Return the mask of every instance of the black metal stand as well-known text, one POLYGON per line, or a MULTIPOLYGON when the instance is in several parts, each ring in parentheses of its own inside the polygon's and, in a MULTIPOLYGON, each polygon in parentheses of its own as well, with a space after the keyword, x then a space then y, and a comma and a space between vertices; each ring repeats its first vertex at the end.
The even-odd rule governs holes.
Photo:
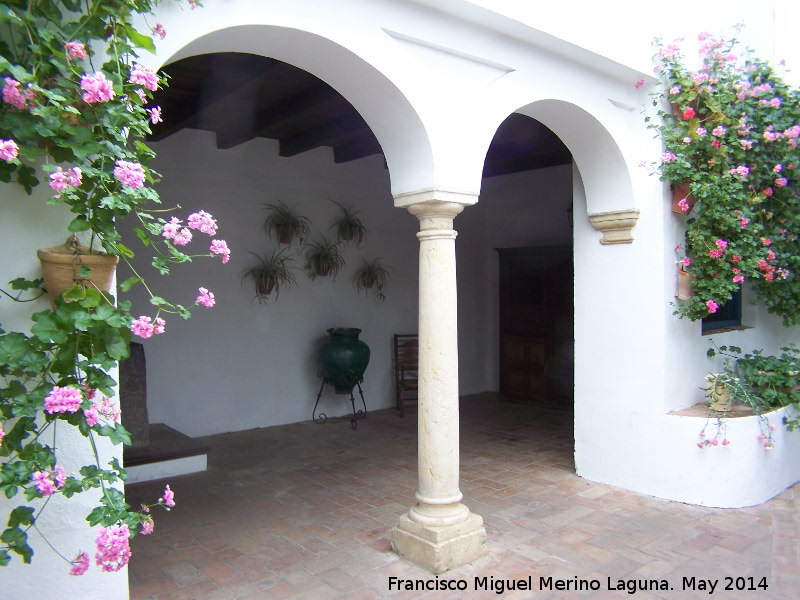
MULTIPOLYGON (((363 393, 360 383, 363 382, 363 376, 355 380, 353 387, 350 392, 350 397, 353 413, 352 417, 349 417, 352 428, 356 429, 358 425, 358 420, 365 419, 367 415, 367 411, 363 393), (364 409, 356 409, 353 388, 357 385, 364 409)), ((327 378, 323 372, 318 372, 317 376, 322 379, 322 383, 320 387, 312 414, 313 421, 318 424, 323 424, 329 419, 325 413, 320 413, 317 417, 316 412, 321 395, 325 384, 332 384, 333 382, 327 378)))

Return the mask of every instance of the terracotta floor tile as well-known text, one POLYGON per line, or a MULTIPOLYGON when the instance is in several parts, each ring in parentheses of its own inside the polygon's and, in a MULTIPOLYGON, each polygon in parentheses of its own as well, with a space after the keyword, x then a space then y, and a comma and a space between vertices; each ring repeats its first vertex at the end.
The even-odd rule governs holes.
MULTIPOLYGON (((328 421, 323 427, 310 422, 201 438, 211 449, 208 472, 172 478, 169 483, 179 503, 168 515, 158 515, 155 533, 133 539, 129 578, 131 600, 332 600, 497 598, 495 591, 472 589, 475 575, 512 578, 535 577, 534 592, 507 591, 502 598, 583 599, 597 600, 631 597, 626 591, 606 591, 606 579, 665 578, 679 591, 683 577, 722 578, 728 576, 767 577, 769 589, 752 597, 758 600, 796 600, 800 579, 800 484, 761 506, 729 510, 692 506, 637 494, 578 478, 573 471, 572 414, 499 403, 486 396, 463 399, 461 413, 461 488, 466 506, 485 519, 488 554, 441 577, 467 579, 469 593, 389 591, 389 577, 427 580, 434 577, 391 552, 391 531, 398 519, 415 501, 417 414, 413 409, 401 420, 393 409, 374 411, 353 431, 348 421, 328 421), (601 580, 602 589, 590 594, 538 589, 539 577, 570 578, 576 577, 601 580)), ((162 495, 166 481, 127 485, 127 501, 134 506, 162 495)), ((635 599, 684 600, 710 596, 705 592, 663 592, 638 590, 635 599)))

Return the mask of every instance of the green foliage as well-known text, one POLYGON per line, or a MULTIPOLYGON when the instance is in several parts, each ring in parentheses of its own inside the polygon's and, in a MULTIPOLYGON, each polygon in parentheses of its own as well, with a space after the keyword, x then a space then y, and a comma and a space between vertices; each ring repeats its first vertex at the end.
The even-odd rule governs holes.
POLYGON ((345 267, 345 260, 341 253, 341 247, 339 243, 330 241, 323 236, 318 240, 314 240, 306 244, 304 252, 306 259, 305 269, 310 279, 314 280, 318 277, 331 277, 333 280, 339 272, 345 267))
POLYGON ((338 243, 349 242, 353 242, 355 246, 360 248, 361 244, 366 240, 368 234, 368 230, 358 216, 358 212, 335 201, 330 200, 340 208, 341 213, 332 226, 336 233, 338 243))
POLYGON ((358 292, 363 291, 368 295, 370 289, 376 288, 376 297, 384 303, 386 297, 384 293, 384 289, 390 278, 388 268, 380 262, 380 258, 370 262, 364 260, 362 264, 353 275, 352 282, 358 292))
POLYGON ((763 412, 785 407, 794 407, 784 419, 784 423, 790 431, 800 426, 800 349, 793 344, 781 348, 781 355, 765 355, 763 350, 754 350, 750 353, 743 353, 741 348, 734 346, 715 346, 707 351, 709 359, 719 354, 725 358, 724 372, 720 377, 720 382, 730 394, 733 400, 749 405, 760 417, 763 412))
POLYGON ((274 232, 280 244, 289 244, 297 238, 302 244, 304 240, 310 233, 310 222, 308 218, 300 214, 296 210, 296 205, 291 207, 278 199, 273 203, 264 204, 264 208, 267 212, 267 216, 263 224, 263 228, 271 238, 274 232))
POLYGON ((280 249, 275 248, 270 256, 251 253, 257 260, 257 264, 243 271, 242 281, 249 279, 253 282, 259 302, 266 302, 270 294, 274 289, 276 301, 281 287, 289 287, 297 284, 294 272, 295 268, 291 264, 294 258, 286 253, 286 248, 280 249))
POLYGON ((699 320, 726 302, 743 282, 752 286, 758 302, 763 302, 769 311, 782 317, 785 326, 800 325, 800 173, 800 90, 788 86, 769 64, 747 53, 734 55, 738 41, 707 37, 701 46, 702 66, 696 71, 688 70, 677 46, 659 46, 659 65, 665 91, 654 95, 653 105, 659 107, 657 119, 646 118, 664 144, 665 152, 655 167, 661 178, 676 185, 688 182, 695 202, 686 222, 685 251, 692 264, 686 269, 694 276, 693 287, 698 294, 678 307, 676 314, 699 320))
MULTIPOLYGON (((135 29, 141 14, 150 14, 158 0, 15 0, 3 2, 0 14, 0 85, 5 89, 0 104, 0 142, 6 150, 0 161, 0 183, 22 187, 28 194, 43 181, 56 192, 48 204, 66 206, 73 215, 67 230, 90 237, 90 249, 102 248, 128 262, 135 253, 121 243, 117 223, 130 214, 141 221, 136 233, 144 246, 156 252, 157 269, 167 275, 171 266, 192 260, 162 235, 168 222, 148 211, 161 202, 153 187, 160 175, 148 167, 155 154, 142 142, 156 116, 149 104, 156 86, 166 84, 165 78, 137 65, 140 52, 155 52, 152 33, 135 29), (124 165, 142 177, 138 180, 117 172, 124 165), (94 89, 91 80, 108 82, 94 89)), ((32 505, 11 509, 5 530, 0 533, 0 567, 8 564, 15 553, 27 564, 33 557, 27 534, 54 493, 69 498, 92 488, 101 490, 100 504, 86 518, 91 526, 126 523, 132 530, 150 518, 143 512, 132 511, 114 485, 127 477, 116 459, 101 468, 95 444, 96 437, 107 437, 113 444, 130 443, 130 435, 118 421, 118 411, 111 400, 117 383, 108 373, 129 354, 131 335, 130 305, 79 281, 91 271, 82 265, 74 286, 57 297, 54 308, 32 314, 30 332, 0 332, 0 490, 7 499, 20 494, 32 505), (56 446, 57 431, 70 427, 84 436, 94 452, 95 464, 82 467, 78 474, 67 474, 60 468, 56 446), (67 390, 80 402, 59 408, 52 402, 57 389, 67 390), (37 484, 36 477, 48 479, 52 488, 37 484)), ((12 301, 23 301, 22 293, 42 294, 43 281, 15 278, 9 285, 18 294, 2 293, 12 301)), ((152 295, 156 309, 189 317, 188 309, 152 295)), ((120 285, 123 292, 145 281, 138 274, 120 285)))

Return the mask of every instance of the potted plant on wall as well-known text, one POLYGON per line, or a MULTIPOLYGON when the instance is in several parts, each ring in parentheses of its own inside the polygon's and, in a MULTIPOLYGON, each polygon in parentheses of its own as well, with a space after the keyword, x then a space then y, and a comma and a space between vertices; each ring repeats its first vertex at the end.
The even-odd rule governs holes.
POLYGON ((264 222, 263 227, 269 236, 275 233, 279 243, 284 244, 290 244, 295 239, 299 239, 301 243, 310 234, 310 222, 308 218, 296 212, 296 205, 291 207, 278 199, 273 203, 266 204, 264 207, 268 214, 264 222))
POLYGON ((313 280, 317 277, 331 277, 335 279, 336 275, 344 268, 345 262, 340 249, 340 245, 335 242, 331 242, 323 236, 320 240, 315 240, 307 244, 305 251, 306 263, 305 268, 310 278, 313 280))
POLYGON ((716 312, 746 281, 769 311, 782 317, 786 326, 800 324, 800 205, 800 143, 800 90, 788 86, 769 64, 748 54, 735 55, 737 41, 700 35, 701 67, 695 70, 686 67, 677 45, 659 46, 658 59, 665 91, 653 94, 659 120, 647 119, 665 145, 660 161, 652 164, 662 180, 672 182, 680 211, 687 216, 684 247, 691 264, 695 295, 680 304, 675 313, 696 320, 716 312))
POLYGON ((369 231, 359 218, 356 211, 350 207, 347 207, 335 201, 330 200, 341 209, 341 213, 331 226, 336 232, 337 242, 354 242, 357 248, 365 241, 369 231))
POLYGON ((362 264, 354 274, 352 280, 354 286, 358 292, 363 290, 368 296, 369 290, 376 288, 376 297, 383 302, 386 300, 384 289, 390 277, 387 267, 382 264, 379 258, 371 262, 364 260, 362 264))
POLYGON ((257 299, 261 302, 266 301, 274 289, 276 301, 277 300, 281 286, 288 287, 297 283, 293 272, 294 268, 290 264, 294 259, 285 253, 286 249, 274 249, 270 256, 252 253, 259 263, 243 271, 242 282, 248 278, 254 283, 257 299))

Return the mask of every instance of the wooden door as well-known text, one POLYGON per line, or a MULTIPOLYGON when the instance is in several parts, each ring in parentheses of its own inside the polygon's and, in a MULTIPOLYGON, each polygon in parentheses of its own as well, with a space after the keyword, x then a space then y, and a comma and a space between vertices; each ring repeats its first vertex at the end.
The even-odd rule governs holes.
POLYGON ((500 260, 500 347, 501 393, 507 399, 519 402, 561 406, 572 401, 573 376, 573 324, 574 320, 572 247, 568 246, 553 246, 507 249, 498 249, 500 260))

